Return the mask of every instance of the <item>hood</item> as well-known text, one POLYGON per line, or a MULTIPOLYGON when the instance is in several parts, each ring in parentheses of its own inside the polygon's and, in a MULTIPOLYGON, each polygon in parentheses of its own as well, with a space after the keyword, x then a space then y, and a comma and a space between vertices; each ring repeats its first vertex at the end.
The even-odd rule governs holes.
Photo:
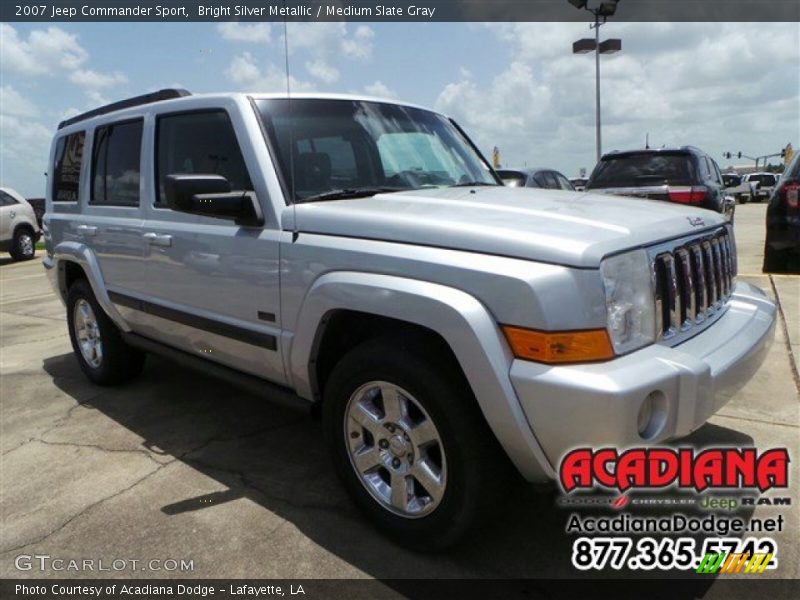
POLYGON ((491 254, 585 268, 598 267, 604 256, 623 250, 646 246, 720 226, 725 222, 722 216, 711 211, 656 201, 626 199, 609 195, 523 188, 498 187, 425 189, 378 195, 369 198, 315 202, 288 207, 283 214, 283 228, 292 230, 295 218, 297 232, 365 238, 491 254))

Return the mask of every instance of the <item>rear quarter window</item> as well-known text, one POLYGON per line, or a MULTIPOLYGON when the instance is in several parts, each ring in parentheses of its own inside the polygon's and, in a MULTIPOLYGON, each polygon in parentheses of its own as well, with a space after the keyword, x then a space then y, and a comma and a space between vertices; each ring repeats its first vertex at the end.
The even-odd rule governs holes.
POLYGON ((603 159, 596 168, 589 182, 589 187, 593 188, 606 187, 634 187, 665 184, 680 185, 689 185, 695 180, 695 169, 689 154, 673 154, 653 153, 632 155, 614 156, 603 159))
POLYGON ((85 132, 81 131, 62 137, 57 141, 53 169, 53 178, 52 201, 57 202, 77 202, 79 197, 80 177, 83 159, 85 132))

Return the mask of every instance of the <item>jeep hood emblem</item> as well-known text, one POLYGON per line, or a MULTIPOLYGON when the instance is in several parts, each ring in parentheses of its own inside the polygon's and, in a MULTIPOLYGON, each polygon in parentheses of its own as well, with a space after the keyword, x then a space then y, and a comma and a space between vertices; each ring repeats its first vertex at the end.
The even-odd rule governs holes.
POLYGON ((706 225, 705 221, 700 217, 686 217, 690 224, 694 227, 701 227, 706 225))

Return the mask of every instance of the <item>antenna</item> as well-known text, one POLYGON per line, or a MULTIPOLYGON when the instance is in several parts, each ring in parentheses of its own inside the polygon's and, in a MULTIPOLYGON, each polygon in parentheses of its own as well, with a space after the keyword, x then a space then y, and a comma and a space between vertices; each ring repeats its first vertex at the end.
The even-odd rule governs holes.
POLYGON ((291 87, 289 55, 288 30, 286 4, 286 0, 283 0, 284 14, 283 24, 284 32, 284 49, 285 59, 286 89, 288 109, 289 149, 290 183, 290 190, 292 206, 292 242, 294 243, 299 237, 296 214, 295 187, 294 152, 291 87))

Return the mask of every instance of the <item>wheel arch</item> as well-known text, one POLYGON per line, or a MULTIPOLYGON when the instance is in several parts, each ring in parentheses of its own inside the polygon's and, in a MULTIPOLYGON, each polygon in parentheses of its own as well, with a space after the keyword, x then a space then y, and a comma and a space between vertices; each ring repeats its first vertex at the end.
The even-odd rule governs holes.
POLYGON ((59 243, 53 251, 52 262, 55 268, 55 286, 63 301, 66 301, 67 293, 70 285, 78 278, 85 278, 89 284, 100 306, 108 316, 122 331, 129 332, 130 328, 109 298, 99 264, 92 250, 84 244, 76 242, 69 241, 59 243))
POLYGON ((463 291, 440 284, 387 275, 340 271, 327 273, 317 279, 309 289, 299 310, 286 357, 288 375, 298 395, 312 401, 319 400, 319 367, 331 368, 325 353, 330 351, 323 343, 342 316, 358 315, 381 325, 379 329, 398 327, 443 341, 469 385, 488 424, 512 461, 528 480, 542 480, 555 477, 555 473, 535 437, 518 401, 509 377, 509 372, 513 358, 498 325, 488 310, 479 300, 463 291))

